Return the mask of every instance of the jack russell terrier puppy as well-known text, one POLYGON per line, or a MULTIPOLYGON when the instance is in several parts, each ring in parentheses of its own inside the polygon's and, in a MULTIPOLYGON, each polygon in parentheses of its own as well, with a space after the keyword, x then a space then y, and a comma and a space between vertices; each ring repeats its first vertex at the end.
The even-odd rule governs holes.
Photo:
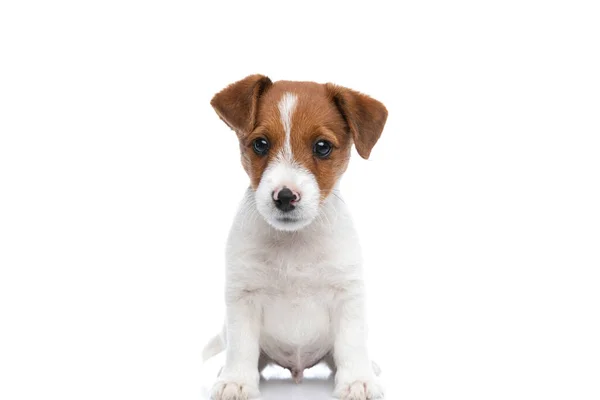
POLYGON ((259 396, 259 373, 267 364, 274 363, 290 370, 295 382, 301 381, 304 370, 322 361, 328 364, 335 373, 335 396, 347 400, 377 399, 383 397, 383 390, 376 377, 379 373, 378 367, 370 361, 366 346, 365 302, 360 248, 348 209, 339 194, 338 183, 349 162, 353 142, 360 157, 367 159, 383 130, 388 113, 383 104, 368 96, 341 86, 308 82, 278 81, 274 83, 266 76, 253 75, 230 85, 214 96, 211 103, 218 115, 238 135, 242 164, 250 179, 250 186, 245 194, 230 232, 226 249, 226 322, 222 333, 209 342, 202 353, 205 360, 226 348, 226 362, 212 391, 214 400, 241 400, 259 396))

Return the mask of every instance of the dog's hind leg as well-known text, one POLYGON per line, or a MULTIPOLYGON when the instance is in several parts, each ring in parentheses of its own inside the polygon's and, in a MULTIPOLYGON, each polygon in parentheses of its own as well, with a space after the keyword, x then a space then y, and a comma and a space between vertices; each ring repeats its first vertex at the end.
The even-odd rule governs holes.
MULTIPOLYGON (((332 372, 332 374, 335 374, 337 370, 333 356, 330 352, 323 358, 323 362, 329 367, 332 372)), ((376 376, 380 376, 381 372, 381 370, 377 363, 375 361, 371 361, 373 371, 376 376)))
POLYGON ((377 363, 375 361, 371 361, 373 370, 375 375, 378 376, 380 376, 381 372, 381 370, 377 363))
POLYGON ((203 362, 225 350, 226 345, 225 332, 223 328, 223 331, 211 339, 209 341, 205 346, 202 353, 202 358, 203 362))

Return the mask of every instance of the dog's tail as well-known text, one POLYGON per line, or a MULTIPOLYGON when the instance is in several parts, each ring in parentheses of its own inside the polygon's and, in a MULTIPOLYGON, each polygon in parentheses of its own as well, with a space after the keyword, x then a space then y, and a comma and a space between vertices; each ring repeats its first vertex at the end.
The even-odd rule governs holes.
POLYGON ((225 347, 224 333, 219 333, 211 339, 209 341, 205 346, 202 353, 202 358, 203 362, 216 355, 223 351, 225 347))

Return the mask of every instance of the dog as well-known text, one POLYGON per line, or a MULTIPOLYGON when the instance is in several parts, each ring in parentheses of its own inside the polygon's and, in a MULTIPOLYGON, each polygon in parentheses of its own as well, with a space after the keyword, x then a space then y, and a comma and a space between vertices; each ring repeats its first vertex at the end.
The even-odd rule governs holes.
POLYGON ((226 320, 223 332, 209 341, 202 354, 205 360, 226 349, 226 361, 212 390, 214 400, 239 400, 258 397, 260 371, 271 362, 289 370, 297 383, 302 380, 303 371, 321 362, 327 363, 335 374, 334 397, 356 400, 383 398, 383 389, 377 377, 379 369, 369 358, 366 343, 364 288, 360 248, 349 212, 339 192, 339 182, 349 163, 352 142, 361 158, 367 159, 383 131, 388 112, 382 103, 364 94, 338 85, 311 82, 273 81, 262 75, 251 75, 226 87, 212 98, 211 104, 218 115, 237 135, 241 152, 241 163, 251 181, 234 220, 226 246, 226 320))

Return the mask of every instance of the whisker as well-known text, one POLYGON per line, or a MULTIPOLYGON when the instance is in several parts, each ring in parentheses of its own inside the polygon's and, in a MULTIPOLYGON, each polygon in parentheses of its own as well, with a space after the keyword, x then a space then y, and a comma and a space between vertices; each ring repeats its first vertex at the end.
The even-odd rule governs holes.
POLYGON ((342 197, 335 193, 335 191, 332 191, 332 194, 341 201, 345 204, 346 204, 342 197))

